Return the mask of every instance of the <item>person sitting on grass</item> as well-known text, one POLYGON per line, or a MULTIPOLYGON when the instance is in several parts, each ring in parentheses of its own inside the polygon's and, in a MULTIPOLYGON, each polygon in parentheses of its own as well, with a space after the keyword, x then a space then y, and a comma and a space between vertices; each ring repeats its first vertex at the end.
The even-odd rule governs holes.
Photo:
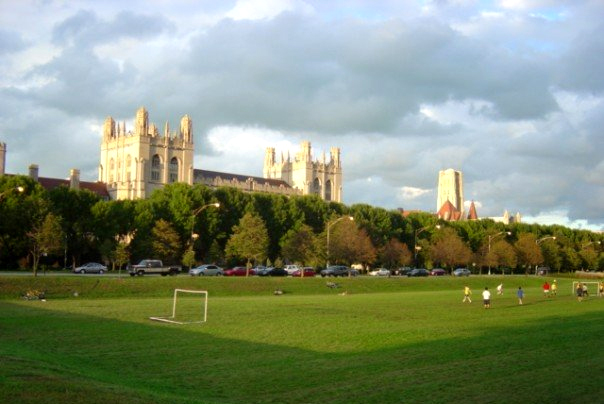
POLYGON ((491 294, 487 287, 486 286, 483 292, 482 292, 484 308, 486 309, 490 308, 490 300, 491 294))

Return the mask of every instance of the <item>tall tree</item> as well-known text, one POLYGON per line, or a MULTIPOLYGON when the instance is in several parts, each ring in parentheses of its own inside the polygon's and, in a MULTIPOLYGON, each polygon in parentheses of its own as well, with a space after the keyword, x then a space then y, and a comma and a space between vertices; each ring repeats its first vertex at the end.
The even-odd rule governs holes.
POLYGON ((455 230, 447 227, 441 230, 436 237, 436 242, 430 247, 430 256, 433 262, 437 263, 445 267, 451 268, 456 265, 465 265, 471 260, 472 254, 470 249, 457 234, 455 230))
POLYGON ((31 240, 30 254, 31 254, 33 261, 33 275, 37 277, 38 264, 39 266, 40 257, 61 252, 64 244, 64 238, 60 221, 60 218, 56 216, 52 213, 48 213, 42 221, 31 230, 28 234, 31 240))
POLYGON ((524 266, 527 275, 533 267, 543 262, 543 256, 541 250, 537 244, 537 240, 534 234, 530 233, 521 233, 518 238, 514 246, 516 250, 519 264, 524 266))
POLYGON ((238 225, 234 226, 232 235, 229 239, 226 246, 226 253, 227 257, 232 257, 238 259, 246 259, 248 268, 254 262, 261 262, 265 260, 267 256, 269 240, 268 233, 262 219, 258 216, 248 212, 241 219, 238 225))
POLYGON ((379 254, 379 258, 382 264, 383 265, 391 269, 401 265, 409 265, 412 261, 413 257, 406 244, 402 243, 398 240, 396 238, 392 238, 380 249, 379 254))
POLYGON ((153 250, 157 258, 160 259, 169 264, 178 262, 179 252, 181 249, 181 242, 178 233, 176 232, 171 224, 163 219, 160 219, 156 222, 152 232, 153 237, 152 242, 153 250))
POLYGON ((316 256, 315 247, 315 236, 310 226, 302 224, 299 228, 295 228, 288 231, 283 238, 281 244, 281 255, 290 262, 294 262, 304 264, 309 264, 316 256))

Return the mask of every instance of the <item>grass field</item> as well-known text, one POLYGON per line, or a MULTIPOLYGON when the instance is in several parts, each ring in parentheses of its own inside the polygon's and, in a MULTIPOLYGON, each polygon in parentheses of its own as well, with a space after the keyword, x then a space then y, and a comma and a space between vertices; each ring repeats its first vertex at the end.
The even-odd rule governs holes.
POLYGON ((174 278, 146 278, 120 279, 79 277, 73 278, 0 278, 0 403, 321 403, 574 403, 597 402, 604 395, 604 298, 592 297, 580 303, 571 294, 571 279, 559 279, 561 293, 555 298, 544 299, 539 288, 544 278, 524 277, 492 277, 408 279, 338 279, 341 289, 327 289, 324 279, 202 279, 179 276, 174 278), (210 291, 209 321, 201 325, 173 325, 149 321, 149 316, 170 314, 172 292, 176 286, 210 291), (480 293, 485 285, 493 289, 503 278, 506 289, 503 296, 494 296, 489 311, 482 308, 480 293), (14 298, 29 287, 46 290, 48 301, 25 301, 14 298), (462 304, 462 287, 467 281, 474 290, 473 304, 462 304), (525 305, 518 307, 515 290, 521 284, 526 291, 525 305), (276 297, 271 292, 280 287, 286 294, 276 297))

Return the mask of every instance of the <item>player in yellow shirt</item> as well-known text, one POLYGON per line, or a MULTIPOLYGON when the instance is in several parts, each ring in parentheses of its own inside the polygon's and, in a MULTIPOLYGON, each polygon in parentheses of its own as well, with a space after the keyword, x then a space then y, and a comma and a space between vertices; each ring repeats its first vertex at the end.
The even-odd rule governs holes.
POLYGON ((470 286, 465 286, 464 289, 464 297, 462 301, 462 302, 466 302, 467 300, 470 304, 472 301, 470 297, 472 292, 470 288, 468 287, 470 286))
POLYGON ((558 285, 557 284, 557 280, 554 280, 551 286, 551 294, 552 296, 556 296, 557 294, 557 289, 558 285))

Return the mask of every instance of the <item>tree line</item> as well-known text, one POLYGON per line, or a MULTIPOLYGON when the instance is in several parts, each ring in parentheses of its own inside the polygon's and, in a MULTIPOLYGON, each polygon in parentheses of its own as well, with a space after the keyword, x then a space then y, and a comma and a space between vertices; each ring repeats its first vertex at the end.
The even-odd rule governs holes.
POLYGON ((347 205, 323 201, 317 196, 288 196, 258 193, 247 193, 231 188, 210 188, 203 185, 171 184, 153 193, 149 199, 108 201, 87 190, 73 190, 63 186, 47 190, 27 176, 1 176, 0 184, 0 268, 29 268, 70 267, 89 261, 101 261, 115 270, 143 258, 157 258, 171 264, 177 263, 187 266, 211 262, 227 265, 246 265, 295 263, 322 268, 328 263, 349 265, 359 263, 365 266, 395 268, 400 266, 441 267, 451 270, 459 265, 480 273, 484 271, 530 273, 539 265, 549 266, 553 271, 598 270, 604 269, 603 234, 560 226, 517 223, 506 225, 487 219, 472 221, 442 222, 434 214, 418 212, 403 216, 399 210, 389 210, 364 204, 347 205))

